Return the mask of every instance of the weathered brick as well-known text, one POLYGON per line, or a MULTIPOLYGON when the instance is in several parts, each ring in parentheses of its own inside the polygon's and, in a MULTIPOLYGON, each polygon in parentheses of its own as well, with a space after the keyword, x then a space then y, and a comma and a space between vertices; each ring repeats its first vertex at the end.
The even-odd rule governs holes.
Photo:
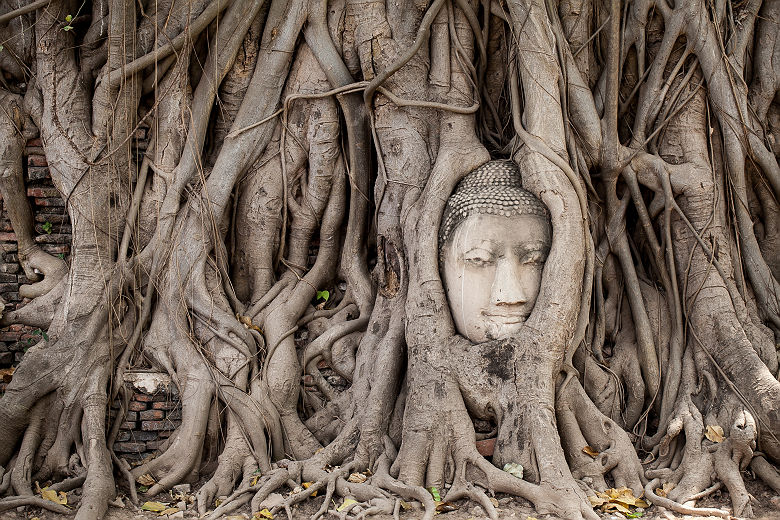
POLYGON ((117 436, 116 438, 116 442, 125 442, 130 440, 131 436, 131 432, 127 431, 120 431, 117 436))
POLYGON ((495 446, 496 438, 492 438, 481 440, 476 442, 477 451, 484 456, 492 456, 494 451, 495 446))
POLYGON ((19 331, 2 331, 0 334, 0 341, 15 342, 19 341, 20 337, 22 336, 23 332, 19 331))
POLYGON ((176 408, 179 403, 177 402, 169 401, 165 401, 163 402, 155 402, 152 404, 152 408, 162 410, 171 410, 175 408, 176 408))
POLYGON ((64 200, 58 197, 52 197, 50 198, 35 198, 34 203, 39 206, 50 207, 61 207, 65 205, 64 200))
POLYGON ((137 427, 137 423, 135 422, 126 421, 121 424, 120 427, 121 430, 135 430, 137 427))
POLYGON ((133 401, 146 402, 152 402, 153 400, 153 396, 143 393, 134 393, 133 396, 133 401))
POLYGON ((41 213, 36 214, 35 218, 36 222, 44 223, 48 221, 54 224, 61 224, 69 222, 69 216, 65 213, 45 213, 41 212, 41 213))
POLYGON ((5 264, 0 264, 0 273, 18 273, 20 269, 20 265, 17 263, 3 263, 5 264))
POLYGON ((4 273, 0 272, 0 283, 7 283, 9 282, 14 283, 18 282, 18 279, 16 274, 8 273, 4 273))
POLYGON ((14 232, 3 232, 1 233, 0 234, 0 241, 9 242, 17 242, 17 238, 14 232))
POLYGON ((30 166, 27 171, 29 180, 32 181, 47 179, 51 176, 47 167, 38 167, 30 166))
POLYGON ((167 442, 167 439, 159 439, 161 440, 148 441, 146 444, 147 450, 153 451, 154 450, 158 450, 163 444, 167 442))
POLYGON ((48 253, 56 255, 61 253, 67 255, 70 251, 70 246, 66 244, 42 244, 41 248, 48 253))
POLYGON ((182 418, 182 411, 181 408, 170 411, 165 417, 169 420, 181 420, 182 418))
POLYGON ((31 139, 26 142, 26 148, 33 147, 42 147, 42 139, 39 137, 31 139))
POLYGON ((41 155, 28 155, 28 165, 31 166, 43 167, 48 165, 47 161, 45 156, 41 155))
POLYGON ((56 188, 52 187, 27 187, 27 196, 30 197, 40 198, 55 197, 60 197, 60 193, 56 188))
POLYGON ((128 421, 132 421, 134 422, 138 420, 138 412, 130 411, 126 413, 125 420, 128 421))
POLYGON ((135 442, 144 442, 159 439, 159 434, 154 431, 139 431, 138 430, 130 432, 132 440, 135 442))
POLYGON ((8 292, 18 292, 19 287, 19 283, 0 283, 0 294, 8 292))
POLYGON ((159 420, 155 421, 142 421, 141 426, 142 430, 149 431, 171 430, 175 430, 175 425, 172 421, 164 420, 159 420))
POLYGON ((139 412, 137 411, 142 411, 147 409, 147 404, 145 403, 134 400, 129 402, 128 407, 129 410, 139 412))
POLYGON ((141 453, 146 451, 146 443, 138 442, 118 442, 114 444, 114 449, 119 452, 128 453, 141 453))
POLYGON ((140 412, 140 419, 143 421, 153 421, 160 420, 164 418, 164 410, 150 409, 152 410, 145 410, 140 412))
POLYGON ((51 234, 45 234, 39 235, 35 237, 35 242, 38 243, 59 244, 70 243, 73 235, 67 234, 57 234, 53 233, 51 234))
POLYGON ((10 352, 0 352, 0 366, 4 367, 9 366, 13 364, 14 358, 14 353, 10 352))

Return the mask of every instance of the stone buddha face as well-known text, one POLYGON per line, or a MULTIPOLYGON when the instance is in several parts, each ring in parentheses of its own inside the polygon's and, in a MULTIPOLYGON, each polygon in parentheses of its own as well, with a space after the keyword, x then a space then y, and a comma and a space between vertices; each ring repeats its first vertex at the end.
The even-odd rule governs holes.
POLYGON ((543 203, 532 194, 521 187, 520 172, 514 163, 507 161, 491 161, 465 177, 448 201, 440 231, 440 260, 441 272, 456 331, 474 343, 506 338, 519 332, 534 306, 540 288, 543 266, 550 248, 552 235, 549 215, 543 203))

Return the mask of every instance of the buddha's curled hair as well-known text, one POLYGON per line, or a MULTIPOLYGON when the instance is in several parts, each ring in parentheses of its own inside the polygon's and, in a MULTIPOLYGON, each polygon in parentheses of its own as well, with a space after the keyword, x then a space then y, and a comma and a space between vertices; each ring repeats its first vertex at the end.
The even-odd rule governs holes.
POLYGON ((439 231, 438 243, 440 251, 457 228, 465 219, 474 214, 490 214, 510 217, 518 215, 536 215, 550 220, 549 210, 540 199, 522 187, 522 179, 519 167, 512 160, 494 160, 488 162, 466 175, 458 184, 454 192, 449 198, 445 207, 439 231))

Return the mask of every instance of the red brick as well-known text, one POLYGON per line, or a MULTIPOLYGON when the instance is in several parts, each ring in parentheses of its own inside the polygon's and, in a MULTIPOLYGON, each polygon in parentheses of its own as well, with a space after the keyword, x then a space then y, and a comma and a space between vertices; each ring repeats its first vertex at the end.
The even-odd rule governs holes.
POLYGON ((4 232, 0 233, 0 241, 11 242, 16 242, 17 240, 15 233, 11 232, 4 232))
POLYGON ((164 410, 150 409, 152 410, 145 410, 140 412, 140 419, 143 421, 153 421, 160 420, 164 418, 164 410))
POLYGON ((496 439, 494 436, 494 438, 486 439, 476 442, 477 451, 482 455, 486 457, 488 456, 492 456, 494 451, 496 439))
POLYGON ((177 404, 179 404, 171 401, 166 401, 164 402, 155 402, 152 404, 152 408, 160 410, 171 410, 175 408, 176 408, 177 404))
POLYGON ((31 147, 35 146, 38 147, 42 146, 42 140, 39 136, 38 138, 34 138, 29 140, 26 145, 26 147, 31 147))
POLYGON ((41 155, 29 155, 28 158, 28 165, 31 166, 39 166, 37 167, 47 166, 48 164, 45 156, 41 155))
POLYGON ((141 393, 134 393, 133 396, 133 401, 146 402, 152 402, 153 400, 153 396, 147 394, 141 393))
POLYGON ((138 412, 139 411, 143 411, 147 409, 147 405, 146 403, 133 400, 129 402, 128 407, 129 410, 138 412))
POLYGON ((135 422, 126 421, 121 424, 120 427, 121 430, 135 430, 137 427, 137 423, 135 422))

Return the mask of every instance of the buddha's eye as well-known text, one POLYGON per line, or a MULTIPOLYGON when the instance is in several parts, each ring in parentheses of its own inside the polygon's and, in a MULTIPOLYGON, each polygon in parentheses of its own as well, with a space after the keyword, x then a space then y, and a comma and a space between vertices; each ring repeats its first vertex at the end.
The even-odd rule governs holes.
POLYGON ((491 265, 495 263, 495 258, 489 251, 481 249, 474 249, 464 254, 464 261, 467 265, 475 267, 483 267, 491 265))
POLYGON ((542 251, 533 251, 524 255, 521 259, 521 263, 525 265, 530 265, 539 266, 543 265, 546 259, 546 254, 542 251))

